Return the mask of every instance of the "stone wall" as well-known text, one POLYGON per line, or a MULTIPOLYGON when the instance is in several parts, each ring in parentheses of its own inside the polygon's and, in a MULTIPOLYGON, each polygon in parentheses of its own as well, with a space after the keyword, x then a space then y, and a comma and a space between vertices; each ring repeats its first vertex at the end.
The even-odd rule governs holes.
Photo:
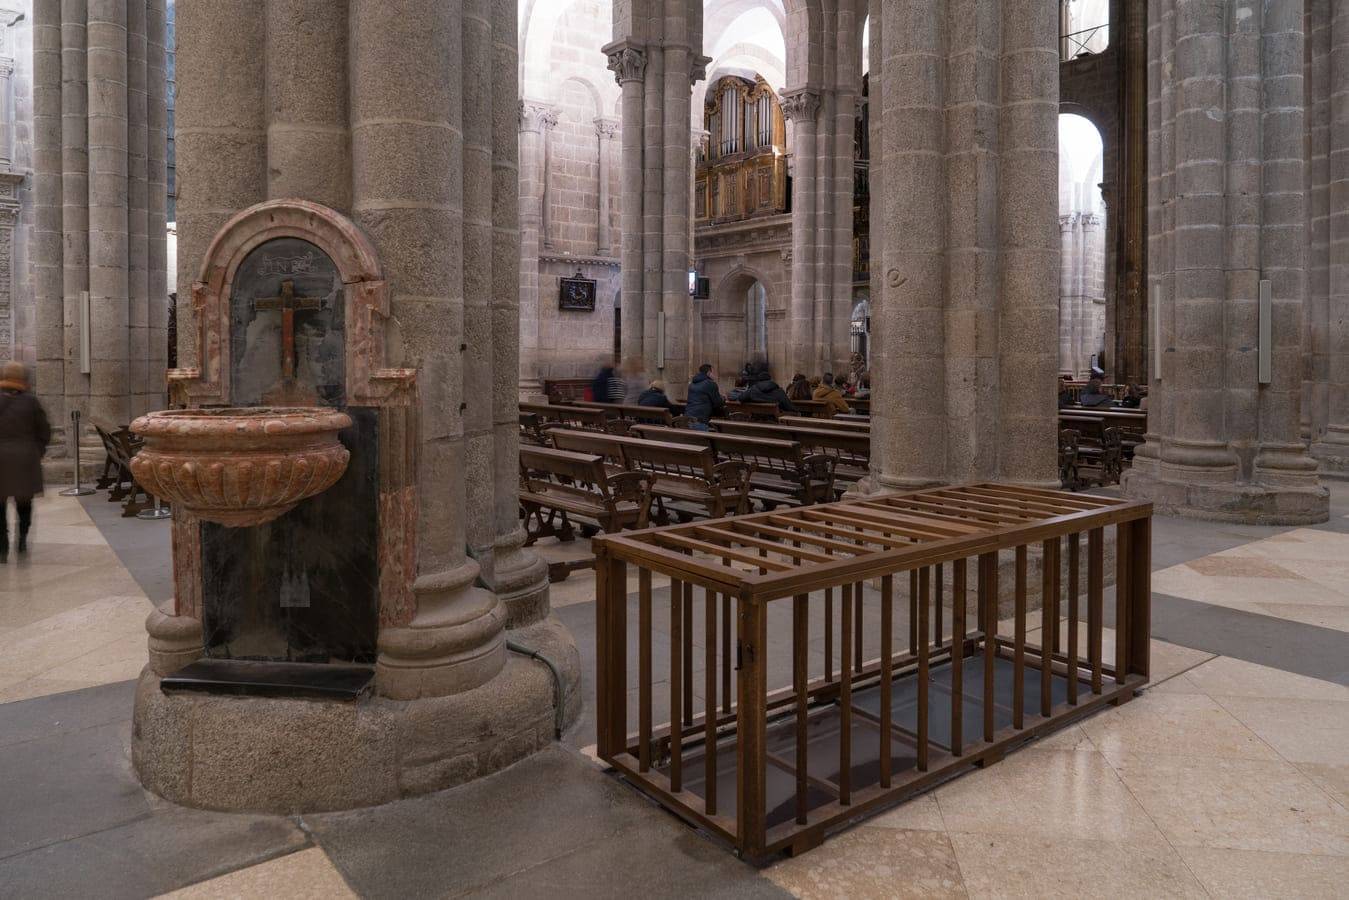
MULTIPOLYGON (((10 357, 21 361, 33 369, 37 360, 36 337, 36 316, 30 262, 31 242, 35 219, 32 177, 27 177, 33 166, 33 97, 31 0, 5 0, 2 16, 5 22, 12 21, 21 11, 25 18, 4 30, 4 56, 12 61, 8 115, 8 171, 20 178, 14 186, 15 214, 13 230, 7 243, 0 238, 0 296, 8 289, 11 312, 12 329, 9 348, 2 333, 0 337, 0 358, 10 357)), ((5 330, 0 312, 0 332, 5 330)))
POLYGON ((696 233, 695 251, 701 274, 709 279, 711 298, 693 303, 692 354, 695 363, 712 362, 723 385, 728 387, 748 359, 747 292, 756 281, 764 286, 767 296, 767 358, 774 374, 784 386, 790 378, 792 364, 789 314, 791 299, 791 227, 790 214, 751 222, 702 228, 696 233))

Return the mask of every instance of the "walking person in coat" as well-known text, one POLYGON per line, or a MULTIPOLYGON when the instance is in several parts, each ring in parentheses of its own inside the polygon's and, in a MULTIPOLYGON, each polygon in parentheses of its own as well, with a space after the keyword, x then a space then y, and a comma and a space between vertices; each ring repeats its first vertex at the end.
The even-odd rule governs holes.
POLYGON ((22 364, 11 361, 0 368, 0 563, 8 563, 10 544, 7 518, 9 498, 14 497, 18 518, 17 553, 21 557, 28 553, 28 535, 31 527, 33 498, 44 490, 41 462, 51 438, 51 431, 45 412, 36 397, 28 391, 26 370, 22 364))

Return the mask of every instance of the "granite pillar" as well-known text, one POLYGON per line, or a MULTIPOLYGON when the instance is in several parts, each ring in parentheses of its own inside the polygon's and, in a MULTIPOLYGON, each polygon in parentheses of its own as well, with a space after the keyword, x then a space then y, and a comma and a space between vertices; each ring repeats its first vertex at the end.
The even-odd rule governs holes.
POLYGON ((815 259, 816 253, 816 213, 817 117, 820 104, 819 93, 806 87, 785 93, 782 98, 782 109, 785 118, 792 123, 792 229, 791 298, 789 312, 789 339, 791 372, 818 374, 815 333, 817 324, 815 259))
POLYGON ((520 310, 520 351, 519 392, 521 400, 537 400, 543 398, 543 386, 540 378, 538 357, 540 285, 540 266, 543 190, 543 146, 546 118, 556 122, 556 112, 549 104, 524 99, 519 105, 519 152, 520 160, 519 211, 521 259, 519 306, 520 310))
POLYGON ((37 356, 36 388, 51 421, 59 426, 66 422, 65 375, 62 156, 62 0, 35 0, 33 9, 34 121, 34 191, 36 202, 32 264, 35 299, 37 356))
POLYGON ((599 182, 596 256, 609 257, 612 253, 610 218, 611 214, 611 169, 614 139, 618 133, 620 121, 612 117, 600 117, 595 120, 598 142, 598 174, 599 182))
POLYGON ((977 479, 1056 487, 1055 375, 1058 367, 1058 304, 1061 239, 1057 221, 1057 19, 1052 5, 1026 0, 995 5, 966 0, 887 0, 882 4, 880 66, 871 70, 872 87, 880 81, 881 103, 873 103, 873 120, 881 119, 882 144, 872 147, 873 198, 873 249, 879 246, 880 292, 873 308, 873 365, 880 383, 873 400, 872 476, 863 489, 889 489, 977 479))
POLYGON ((1294 524, 1326 520, 1329 500, 1299 432, 1303 387, 1303 318, 1310 233, 1307 218, 1303 11, 1298 4, 1254 5, 1246 16, 1232 16, 1224 6, 1152 0, 1149 19, 1150 152, 1149 280, 1160 318, 1162 362, 1150 388, 1149 433, 1123 483, 1127 495, 1153 501, 1162 512, 1257 524, 1294 524), (1264 281, 1272 291, 1268 377, 1260 372, 1259 295, 1264 281))

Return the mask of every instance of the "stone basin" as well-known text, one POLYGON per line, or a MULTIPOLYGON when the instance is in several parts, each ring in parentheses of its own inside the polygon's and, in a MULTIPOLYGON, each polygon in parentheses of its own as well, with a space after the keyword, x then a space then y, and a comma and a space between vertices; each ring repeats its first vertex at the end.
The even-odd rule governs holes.
POLYGON ((130 429, 144 439, 144 446, 131 460, 131 470, 142 488, 201 519, 230 527, 256 526, 274 520, 294 508, 297 504, 331 488, 345 472, 351 455, 338 439, 339 432, 353 424, 348 415, 330 408, 235 408, 170 410, 150 413, 135 420, 130 429))

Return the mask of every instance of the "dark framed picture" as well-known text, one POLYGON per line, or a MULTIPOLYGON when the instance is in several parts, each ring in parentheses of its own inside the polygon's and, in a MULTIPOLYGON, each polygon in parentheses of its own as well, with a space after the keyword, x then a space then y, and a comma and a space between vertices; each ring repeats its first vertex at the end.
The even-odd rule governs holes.
POLYGON ((559 304, 559 309, 564 310, 593 311, 596 307, 597 281, 585 278, 579 269, 573 277, 560 279, 559 304))

